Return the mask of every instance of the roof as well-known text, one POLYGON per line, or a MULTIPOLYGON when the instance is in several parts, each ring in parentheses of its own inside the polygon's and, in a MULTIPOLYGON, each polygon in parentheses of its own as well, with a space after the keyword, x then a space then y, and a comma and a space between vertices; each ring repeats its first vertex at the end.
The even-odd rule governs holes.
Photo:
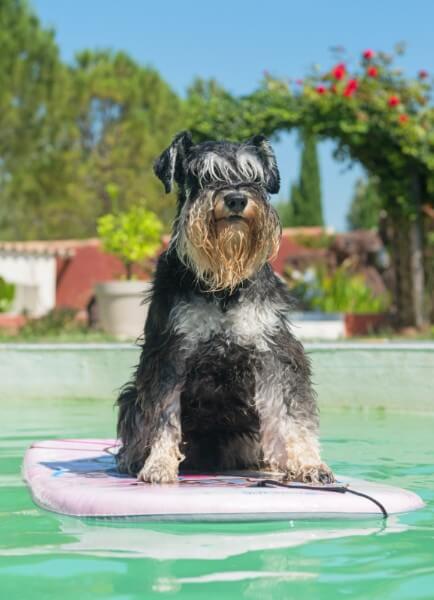
POLYGON ((314 236, 328 235, 332 235, 335 233, 333 228, 328 227, 316 226, 311 226, 307 227, 286 227, 282 229, 282 236, 286 237, 309 236, 316 237, 314 236))
POLYGON ((76 249, 83 247, 94 246, 98 247, 102 244, 98 239, 94 238, 89 239, 75 240, 43 240, 21 241, 14 241, 0 242, 0 252, 17 254, 42 255, 60 257, 66 258, 74 255, 76 249))
POLYGON ((325 235, 329 236, 333 234, 333 229, 322 227, 288 227, 282 229, 282 235, 279 250, 275 258, 271 263, 274 271, 282 275, 284 272, 286 264, 289 258, 296 257, 310 257, 316 254, 323 254, 323 249, 309 248, 302 244, 301 238, 316 238, 325 235))

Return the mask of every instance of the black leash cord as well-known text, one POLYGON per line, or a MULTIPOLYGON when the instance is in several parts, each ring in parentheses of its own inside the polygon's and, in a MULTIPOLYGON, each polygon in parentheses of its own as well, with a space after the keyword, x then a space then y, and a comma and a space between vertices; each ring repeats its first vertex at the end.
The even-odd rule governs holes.
POLYGON ((355 490, 347 488, 346 491, 347 492, 351 494, 365 498, 371 501, 378 506, 382 513, 384 518, 388 518, 388 514, 383 504, 371 496, 355 490))
POLYGON ((351 489, 344 485, 329 486, 325 485, 320 486, 306 485, 294 483, 288 484, 272 479, 263 479, 252 485, 249 487, 282 487, 288 489, 300 489, 341 493, 349 493, 369 500, 375 504, 380 510, 384 518, 388 518, 388 514, 383 504, 371 496, 367 494, 351 489))

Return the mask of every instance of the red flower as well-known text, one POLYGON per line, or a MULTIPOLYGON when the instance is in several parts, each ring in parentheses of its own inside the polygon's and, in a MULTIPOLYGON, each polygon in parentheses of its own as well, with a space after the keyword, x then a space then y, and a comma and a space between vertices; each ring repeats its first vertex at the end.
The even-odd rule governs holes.
POLYGON ((326 89, 324 85, 320 85, 316 87, 316 90, 318 94, 322 95, 326 93, 326 89))
POLYGON ((426 79, 429 75, 429 73, 425 70, 420 70, 418 74, 419 79, 426 79))
POLYGON ((378 73, 378 68, 374 66, 370 66, 367 70, 367 74, 369 77, 373 77, 373 78, 377 77, 378 73))
POLYGON ((409 118, 407 114, 400 114, 399 117, 399 122, 402 123, 407 123, 409 120, 409 118))
POLYGON ((370 60, 375 56, 375 52, 371 49, 368 49, 363 52, 363 58, 366 60, 370 60))
POLYGON ((344 90, 343 95, 346 97, 351 97, 357 89, 358 87, 358 81, 355 79, 350 79, 347 84, 344 90))
POLYGON ((294 82, 298 85, 303 85, 304 81, 303 79, 298 79, 294 82))
POLYGON ((398 96, 394 95, 393 95, 389 97, 388 104, 391 107, 395 107, 399 105, 400 104, 400 100, 398 96))
POLYGON ((341 63, 337 65, 332 69, 332 74, 335 79, 338 80, 342 80, 345 76, 346 72, 346 68, 344 63, 341 63))

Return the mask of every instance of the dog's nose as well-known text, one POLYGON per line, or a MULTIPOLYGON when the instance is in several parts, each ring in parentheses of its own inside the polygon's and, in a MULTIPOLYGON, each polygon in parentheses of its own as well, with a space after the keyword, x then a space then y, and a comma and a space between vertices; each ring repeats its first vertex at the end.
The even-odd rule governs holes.
POLYGON ((245 194, 238 192, 232 192, 224 195, 224 201, 225 205, 229 210, 233 212, 240 213, 243 211, 247 204, 247 197, 245 194))

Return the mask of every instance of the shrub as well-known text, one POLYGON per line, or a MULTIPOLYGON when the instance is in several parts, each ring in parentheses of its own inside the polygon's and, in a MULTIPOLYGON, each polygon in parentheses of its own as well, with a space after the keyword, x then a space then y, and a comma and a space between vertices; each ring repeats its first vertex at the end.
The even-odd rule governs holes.
POLYGON ((8 283, 0 276, 0 312, 6 312, 10 307, 13 301, 15 294, 15 287, 12 283, 8 283))
POLYGON ((390 303, 390 299, 388 294, 376 295, 373 291, 366 283, 363 276, 358 274, 351 274, 346 267, 343 265, 330 274, 323 270, 318 270, 317 275, 316 290, 312 300, 313 307, 324 312, 341 312, 355 314, 378 314, 386 311, 390 303))
POLYGON ((316 310, 329 313, 368 314, 377 314, 385 312, 390 304, 389 294, 375 294, 365 281, 363 274, 352 274, 347 264, 343 264, 333 271, 329 271, 323 266, 311 266, 303 272, 288 268, 285 273, 285 278, 289 286, 297 307, 302 310, 316 310))
POLYGON ((20 335, 24 338, 28 337, 31 338, 40 336, 45 337, 54 336, 65 333, 86 332, 86 327, 84 323, 77 321, 77 312, 69 308, 55 308, 44 316, 37 318, 30 319, 20 330, 20 335))
POLYGON ((153 257, 160 246, 163 225, 154 213, 141 207, 132 207, 129 211, 112 214, 106 214, 99 218, 97 226, 98 234, 102 241, 104 250, 115 255, 124 263, 127 280, 132 278, 132 267, 135 263, 153 257))

